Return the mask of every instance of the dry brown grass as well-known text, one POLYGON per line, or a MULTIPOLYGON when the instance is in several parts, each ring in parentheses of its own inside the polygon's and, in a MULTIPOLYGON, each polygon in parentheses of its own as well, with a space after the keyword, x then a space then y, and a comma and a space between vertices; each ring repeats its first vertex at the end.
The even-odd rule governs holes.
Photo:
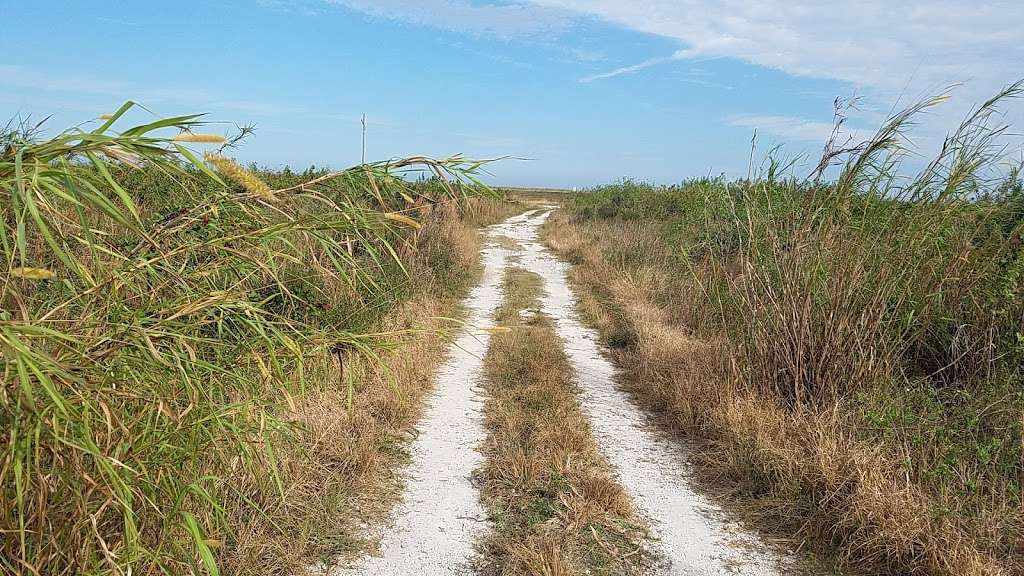
POLYGON ((697 460, 707 486, 747 512, 754 523, 818 550, 838 554, 841 560, 874 573, 993 575, 1024 573, 1018 558, 1005 557, 997 551, 1012 548, 1013 534, 1020 534, 1021 502, 1009 493, 1004 504, 973 516, 965 512, 970 500, 964 494, 942 490, 939 483, 914 476, 907 463, 922 456, 923 448, 881 441, 866 430, 864 409, 846 399, 824 409, 790 409, 757 396, 734 361, 737 355, 711 319, 696 276, 679 269, 656 223, 607 220, 579 223, 557 212, 542 231, 550 246, 574 263, 571 278, 581 296, 581 312, 608 342, 634 396, 660 415, 668 426, 686 433, 701 446, 697 460))
POLYGON ((499 188, 507 197, 528 205, 540 206, 547 205, 560 205, 568 196, 572 192, 568 190, 552 189, 507 188, 506 188, 499 188))
POLYGON ((483 497, 496 526, 486 541, 483 573, 509 575, 632 574, 640 572, 646 559, 638 543, 642 536, 628 498, 601 456, 578 404, 572 373, 561 344, 548 319, 530 311, 522 321, 520 312, 536 309, 541 283, 538 275, 512 267, 505 279, 506 301, 497 313, 498 323, 513 330, 494 334, 485 360, 487 400, 484 416, 489 435, 485 448, 486 463, 479 472, 483 497))
MULTIPOLYGON (((305 397, 289 399, 290 419, 301 424, 296 438, 285 444, 291 451, 278 455, 285 499, 269 497, 266 486, 250 486, 225 505, 231 525, 239 527, 232 546, 224 552, 222 569, 226 574, 299 574, 308 566, 362 554, 376 546, 366 528, 382 523, 403 489, 397 470, 407 458, 404 446, 409 439, 447 345, 443 333, 469 282, 457 285, 438 268, 449 267, 454 271, 476 270, 479 250, 478 226, 500 220, 523 209, 516 204, 487 200, 471 200, 462 217, 442 206, 426 222, 418 240, 418 251, 409 257, 410 276, 433 280, 417 284, 411 299, 384 316, 378 330, 406 334, 392 349, 385 351, 379 364, 357 354, 343 356, 343 371, 336 357, 322 358, 305 368, 308 382, 318 383, 305 397), (252 503, 260 504, 261 513, 253 514, 252 503)), ((467 274, 464 280, 472 280, 477 274, 467 274)))

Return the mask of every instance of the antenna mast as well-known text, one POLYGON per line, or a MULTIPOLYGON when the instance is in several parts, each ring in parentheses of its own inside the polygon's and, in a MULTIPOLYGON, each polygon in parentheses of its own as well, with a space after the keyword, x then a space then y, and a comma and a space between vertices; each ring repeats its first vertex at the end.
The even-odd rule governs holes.
POLYGON ((365 113, 361 116, 362 134, 362 149, 361 164, 366 164, 366 117, 365 113))

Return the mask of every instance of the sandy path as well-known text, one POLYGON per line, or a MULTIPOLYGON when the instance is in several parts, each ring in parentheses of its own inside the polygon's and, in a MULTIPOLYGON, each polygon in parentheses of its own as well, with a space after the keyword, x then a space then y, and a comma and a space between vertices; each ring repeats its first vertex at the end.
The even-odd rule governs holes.
POLYGON ((404 499, 392 514, 392 525, 385 528, 382 534, 380 555, 362 559, 354 565, 333 572, 338 576, 443 576, 472 573, 467 564, 474 554, 473 544, 486 525, 486 515, 479 500, 478 492, 471 483, 471 472, 481 464, 482 457, 478 449, 486 437, 482 422, 482 405, 477 384, 489 338, 486 328, 493 326, 492 317, 503 296, 500 284, 511 253, 494 242, 494 230, 501 227, 520 227, 535 211, 530 211, 487 229, 482 257, 484 272, 482 283, 471 292, 464 303, 468 311, 467 324, 475 328, 457 339, 449 349, 447 361, 436 377, 436 385, 418 428, 420 433, 410 446, 412 461, 407 471, 404 499))
POLYGON ((393 524, 382 531, 380 556, 363 558, 354 565, 334 571, 335 576, 443 576, 472 573, 473 544, 487 526, 486 516, 470 478, 483 459, 478 449, 485 438, 478 384, 489 338, 485 329, 493 325, 491 318, 502 300, 501 277, 512 261, 544 278, 542 311, 554 320, 581 388, 581 404, 604 455, 616 470, 617 477, 651 527, 660 559, 658 575, 700 576, 724 574, 771 576, 790 573, 792 560, 773 551, 753 535, 726 521, 720 511, 693 490, 688 480, 689 466, 685 449, 652 426, 647 415, 615 386, 616 370, 601 353, 596 332, 581 325, 575 313, 573 296, 567 282, 567 267, 538 240, 538 229, 550 212, 534 210, 487 228, 482 259, 485 268, 483 282, 467 297, 468 324, 477 328, 454 341, 418 430, 422 432, 411 445, 412 462, 406 474, 405 498, 392 514, 393 524), (511 251, 498 245, 501 235, 517 240, 522 249, 511 251))
POLYGON ((554 256, 538 239, 538 229, 550 212, 545 212, 523 221, 509 222, 495 227, 500 233, 516 239, 523 247, 519 265, 542 276, 546 285, 542 311, 554 319, 581 388, 581 402, 602 452, 616 470, 619 479, 641 513, 649 522, 662 558, 657 574, 697 576, 723 574, 770 576, 791 573, 792 560, 771 550, 755 536, 726 521, 709 501, 695 492, 688 481, 689 466, 684 448, 650 425, 649 417, 615 386, 616 370, 601 353, 597 334, 577 321, 572 294, 567 282, 567 265, 554 256))

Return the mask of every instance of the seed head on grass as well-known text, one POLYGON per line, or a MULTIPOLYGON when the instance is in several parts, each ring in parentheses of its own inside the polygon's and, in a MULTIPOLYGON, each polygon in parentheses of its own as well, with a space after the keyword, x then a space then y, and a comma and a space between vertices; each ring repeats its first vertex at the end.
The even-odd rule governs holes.
POLYGON ((219 154, 209 153, 204 155, 204 159, 221 173, 237 183, 251 193, 265 200, 275 200, 276 198, 268 185, 261 180, 249 170, 243 167, 232 160, 219 154))
POLYGON ((384 218, 393 221, 398 222, 415 229, 420 229, 422 225, 412 218, 403 214, 396 212, 388 212, 384 214, 384 218))
POLYGON ((174 137, 173 140, 179 142, 218 144, 223 144, 227 142, 227 140, 223 135, 186 132, 182 132, 174 137))

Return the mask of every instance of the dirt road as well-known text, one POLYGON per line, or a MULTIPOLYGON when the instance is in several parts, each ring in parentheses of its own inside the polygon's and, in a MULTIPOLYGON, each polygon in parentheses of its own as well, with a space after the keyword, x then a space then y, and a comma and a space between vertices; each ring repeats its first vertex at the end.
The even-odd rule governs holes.
POLYGON ((511 262, 544 278, 544 292, 541 312, 553 319, 576 375, 581 405, 604 457, 608 460, 652 534, 650 545, 658 558, 655 574, 698 576, 719 574, 772 575, 789 573, 792 560, 727 520, 724 514, 692 488, 686 450, 676 440, 665 436, 650 423, 649 417, 616 386, 616 370, 603 355, 595 332, 582 325, 576 317, 573 295, 567 281, 567 265, 556 258, 538 239, 538 230, 550 212, 549 207, 519 215, 486 229, 482 258, 485 268, 483 281, 466 300, 471 330, 454 342, 412 446, 404 501, 393 513, 393 524, 382 529, 381 554, 335 572, 340 575, 430 575, 473 574, 474 543, 489 526, 470 477, 482 460, 477 449, 485 437, 481 419, 478 384, 493 314, 502 299, 500 280, 511 262), (504 237, 516 242, 498 241, 504 237))

